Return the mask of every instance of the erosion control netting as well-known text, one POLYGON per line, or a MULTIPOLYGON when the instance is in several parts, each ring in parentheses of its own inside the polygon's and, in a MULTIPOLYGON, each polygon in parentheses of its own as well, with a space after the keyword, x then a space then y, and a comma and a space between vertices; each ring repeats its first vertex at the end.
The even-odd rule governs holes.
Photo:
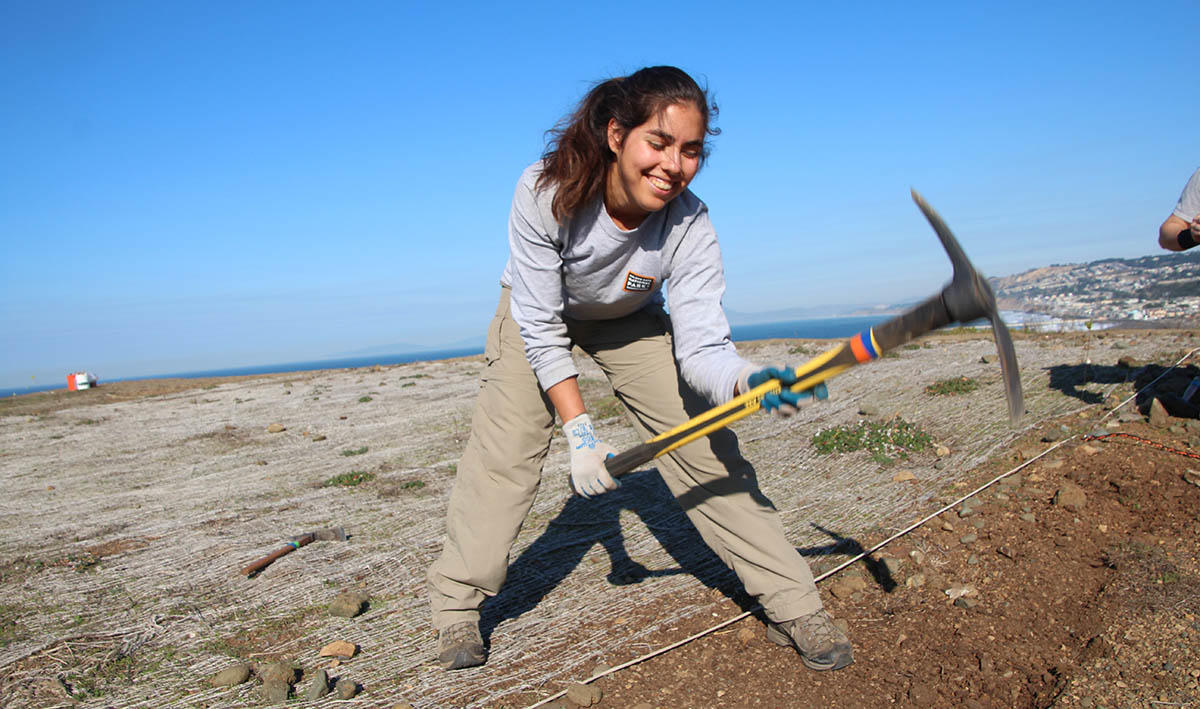
MULTIPOLYGON (((298 374, 292 379, 253 380, 130 402, 0 419, 0 526, 0 692, 16 707, 57 690, 46 682, 57 677, 74 696, 96 706, 242 706, 255 703, 252 684, 213 689, 205 679, 240 659, 292 659, 310 673, 319 666, 318 649, 336 639, 360 645, 360 655, 330 672, 360 683, 370 705, 409 700, 415 707, 492 706, 516 691, 557 692, 608 655, 628 656, 665 644, 663 633, 685 615, 713 612, 723 595, 691 593, 708 587, 735 594, 738 582, 705 546, 653 471, 632 474, 616 492, 592 501, 569 498, 567 483, 568 455, 560 436, 555 439, 536 501, 512 553, 508 584, 483 610, 491 657, 484 667, 446 674, 431 663, 434 644, 424 592, 424 573, 440 549, 445 503, 464 441, 482 362, 474 359, 298 374), (337 525, 353 536, 346 542, 319 542, 290 553, 250 580, 237 570, 302 532, 337 525), (363 591, 372 598, 367 612, 353 619, 332 617, 326 607, 344 590, 363 591), (325 484, 351 471, 373 473, 374 479, 350 487, 325 484), (713 600, 686 605, 659 601, 682 592, 713 600), (287 430, 268 434, 272 422, 287 430)), ((1127 372, 1113 365, 1122 354, 1154 362, 1183 347, 1174 337, 1112 332, 1102 339, 1042 337, 1017 341, 1028 412, 1019 429, 1009 428, 994 346, 989 339, 936 340, 852 370, 829 382, 830 399, 786 421, 758 414, 734 426, 793 543, 815 562, 839 563, 857 548, 837 541, 903 526, 969 471, 1039 421, 1091 405, 1125 381, 1127 372), (950 450, 939 462, 932 447, 884 466, 866 452, 820 455, 811 436, 826 427, 856 424, 863 409, 876 409, 872 421, 901 416, 950 450), (971 377, 983 385, 966 395, 930 396, 924 387, 952 377, 971 377), (913 473, 912 481, 892 481, 899 469, 913 473), (1106 364, 1082 367, 1087 357, 1106 364)), ((800 363, 830 344, 776 341, 742 346, 757 361, 800 363)), ((600 419, 601 434, 620 449, 639 442, 621 415, 600 419)), ((602 374, 582 359, 582 382, 590 400, 604 397, 602 374)), ((333 707, 335 699, 322 699, 304 705, 333 707)))

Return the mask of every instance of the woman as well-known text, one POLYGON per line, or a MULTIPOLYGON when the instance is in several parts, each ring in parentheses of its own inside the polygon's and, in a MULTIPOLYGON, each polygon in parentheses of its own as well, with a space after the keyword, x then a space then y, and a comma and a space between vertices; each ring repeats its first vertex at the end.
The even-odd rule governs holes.
MULTIPOLYGON (((500 302, 488 334, 482 387, 449 505, 444 549, 427 576, 440 664, 448 670, 479 665, 486 659, 478 627, 480 604, 501 590, 510 548, 533 501, 557 412, 570 446, 571 484, 577 493, 587 498, 617 488, 603 461, 615 450, 598 439, 581 396, 570 348, 577 345, 598 363, 644 438, 674 428, 700 411, 772 378, 795 383, 793 371, 757 366, 737 356, 721 304, 724 286, 719 246, 704 203, 686 189, 706 158, 705 138, 710 135, 708 95, 685 72, 673 67, 652 67, 596 85, 555 133, 542 160, 525 170, 517 186, 509 222, 510 257, 503 275, 500 302), (662 285, 669 279, 669 317, 663 310, 662 285)), ((741 456, 733 433, 725 429, 675 450, 659 460, 659 472, 707 544, 736 572, 748 592, 761 603, 769 620, 767 635, 774 642, 795 647, 810 669, 836 669, 852 663, 851 644, 823 609, 809 567, 786 538, 774 508, 758 489, 753 469, 741 456)), ((783 415, 793 414, 804 395, 786 391, 764 401, 764 407, 783 415)))

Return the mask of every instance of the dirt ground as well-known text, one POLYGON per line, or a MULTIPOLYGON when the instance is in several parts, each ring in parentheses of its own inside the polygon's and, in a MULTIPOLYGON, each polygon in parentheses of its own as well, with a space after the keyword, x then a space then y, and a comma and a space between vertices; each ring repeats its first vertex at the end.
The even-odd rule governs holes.
MULTIPOLYGON (((1112 365, 1096 370, 1069 368, 1052 387, 1072 389, 1062 376, 1110 376, 1114 395, 1093 402, 1082 388, 1083 410, 1044 421, 937 497, 914 507, 901 524, 914 523, 990 482, 987 488, 951 508, 820 583, 828 610, 846 626, 855 648, 855 664, 835 673, 816 673, 805 669, 794 652, 766 641, 762 621, 737 586, 695 589, 640 608, 614 621, 629 627, 675 616, 681 620, 655 638, 656 649, 680 641, 749 610, 751 616, 591 682, 601 692, 552 698, 556 684, 507 695, 496 706, 696 707, 1200 707, 1200 566, 1195 543, 1200 536, 1200 420, 1175 417, 1151 424, 1138 408, 1143 399, 1120 404, 1163 368, 1148 367, 1125 384, 1112 365), (685 608, 715 604, 712 614, 686 613, 685 608)), ((79 406, 135 400, 215 387, 217 380, 150 380, 112 383, 87 392, 37 394, 0 401, 0 415, 41 416, 79 406)), ((817 574, 828 572, 849 549, 870 550, 901 529, 874 529, 807 557, 817 574)), ((643 657, 652 647, 630 645, 596 655, 597 673, 643 657)), ((24 697, 30 706, 70 706, 70 699, 51 690, 41 698, 24 697)), ((353 703, 363 706, 406 706, 366 693, 353 703)), ((506 668, 520 676, 519 661, 506 668)), ((584 628, 581 637, 605 630, 584 628)))
MULTIPOLYGON (((829 611, 848 626, 856 662, 840 672, 813 673, 791 652, 765 639, 760 613, 593 682, 602 691, 599 707, 1082 707, 1200 707, 1200 558, 1195 551, 1200 532, 1200 421, 1172 418, 1164 428, 1139 420, 1118 421, 1104 406, 1046 423, 1015 448, 978 469, 976 481, 941 499, 943 505, 993 481, 987 489, 945 512, 821 584, 829 611)), ((714 627, 719 617, 680 624, 663 646, 714 627)), ((881 530, 877 537, 851 541, 870 550, 897 530, 881 530)), ((635 657, 605 657, 596 675, 635 657)), ((751 604, 734 594, 726 618, 751 604)), ((577 706, 564 696, 561 707, 577 706)))

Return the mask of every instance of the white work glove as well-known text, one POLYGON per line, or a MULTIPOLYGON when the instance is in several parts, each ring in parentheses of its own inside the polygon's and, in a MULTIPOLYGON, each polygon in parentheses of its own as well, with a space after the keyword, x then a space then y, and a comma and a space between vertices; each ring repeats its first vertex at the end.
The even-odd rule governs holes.
POLYGON ((570 449, 571 473, 571 482, 573 490, 584 498, 589 498, 616 489, 619 485, 607 471, 603 461, 617 453, 615 449, 597 438, 590 415, 583 413, 564 423, 563 430, 567 438, 570 449))
POLYGON ((791 391, 788 387, 797 382, 797 376, 791 367, 763 367, 751 366, 745 368, 739 375, 737 387, 738 394, 744 394, 754 388, 763 384, 772 379, 778 379, 781 383, 781 390, 777 393, 771 393, 764 396, 761 403, 762 408, 782 418, 786 418, 795 414, 802 407, 812 404, 816 400, 824 400, 828 398, 827 386, 822 382, 807 390, 796 392, 791 391))

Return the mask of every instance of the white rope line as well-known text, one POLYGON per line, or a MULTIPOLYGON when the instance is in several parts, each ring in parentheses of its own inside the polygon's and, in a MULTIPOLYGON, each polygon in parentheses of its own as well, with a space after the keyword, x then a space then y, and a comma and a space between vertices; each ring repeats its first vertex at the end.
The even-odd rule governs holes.
MULTIPOLYGON (((928 515, 878 544, 815 578, 818 583, 911 532, 936 517, 982 492, 1003 479, 1023 469, 1046 455, 1078 437, 1077 433, 1056 443, 1035 456, 928 515)), ((588 684, 609 675, 671 651, 742 620, 761 609, 761 605, 757 605, 751 609, 678 641, 618 665, 580 681, 581 684, 588 684)), ((1176 368, 1185 360, 1200 349, 1199 346, 1187 353, 1159 376, 1105 414, 1100 420, 1103 421, 1176 368)), ((530 705, 525 709, 535 709, 567 695, 566 689, 530 705)))

